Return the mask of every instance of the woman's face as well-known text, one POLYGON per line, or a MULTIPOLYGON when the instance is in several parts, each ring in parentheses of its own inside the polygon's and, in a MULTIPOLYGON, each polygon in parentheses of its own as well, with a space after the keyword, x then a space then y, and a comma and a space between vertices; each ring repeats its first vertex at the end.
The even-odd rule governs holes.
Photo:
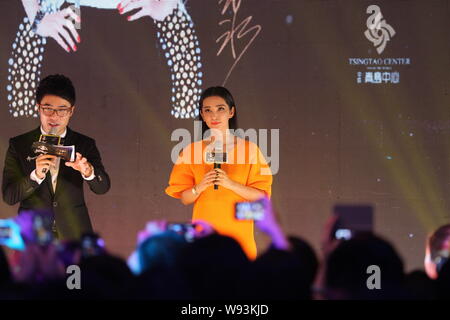
POLYGON ((234 106, 230 108, 230 106, 226 103, 224 99, 218 96, 212 96, 204 99, 201 111, 202 118, 210 129, 216 129, 222 131, 229 129, 229 125, 228 121, 234 116, 234 106))

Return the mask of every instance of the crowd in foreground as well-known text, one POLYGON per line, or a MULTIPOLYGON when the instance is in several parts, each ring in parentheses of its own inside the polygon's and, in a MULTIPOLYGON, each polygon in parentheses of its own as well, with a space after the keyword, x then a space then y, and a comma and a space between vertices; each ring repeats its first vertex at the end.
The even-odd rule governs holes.
POLYGON ((406 273, 402 259, 392 244, 373 233, 358 233, 348 240, 338 240, 331 235, 336 220, 331 217, 325 227, 319 256, 308 242, 301 238, 285 235, 277 220, 273 209, 269 208, 262 219, 254 222, 257 229, 271 237, 271 245, 254 260, 249 260, 240 246, 234 239, 219 234, 205 221, 196 221, 194 229, 186 229, 184 225, 178 225, 176 229, 165 221, 151 221, 138 233, 136 249, 126 261, 109 253, 97 234, 86 234, 78 241, 55 241, 45 230, 46 216, 39 212, 30 212, 28 227, 23 227, 21 234, 26 245, 23 250, 0 250, 0 299, 6 300, 27 299, 137 299, 172 300, 309 300, 313 299, 328 300, 426 300, 445 299, 450 297, 450 264, 448 260, 450 248, 450 225, 445 225, 437 229, 429 238, 423 253, 425 262, 424 269, 406 273), (33 221, 39 221, 39 229, 33 221))

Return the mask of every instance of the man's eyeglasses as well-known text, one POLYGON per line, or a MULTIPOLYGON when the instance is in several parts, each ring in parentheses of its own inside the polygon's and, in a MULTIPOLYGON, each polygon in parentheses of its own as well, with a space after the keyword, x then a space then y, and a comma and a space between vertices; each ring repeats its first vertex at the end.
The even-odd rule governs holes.
POLYGON ((52 116, 56 111, 56 113, 59 117, 63 117, 66 116, 72 112, 72 107, 68 108, 60 108, 56 109, 47 107, 44 107, 40 106, 41 111, 42 109, 43 114, 47 116, 52 116))

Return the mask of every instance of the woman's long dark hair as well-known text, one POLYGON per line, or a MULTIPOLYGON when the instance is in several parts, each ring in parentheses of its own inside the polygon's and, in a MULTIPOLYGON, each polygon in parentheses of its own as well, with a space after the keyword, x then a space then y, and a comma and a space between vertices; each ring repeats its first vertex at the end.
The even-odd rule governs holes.
POLYGON ((211 87, 205 90, 202 94, 199 101, 199 111, 198 120, 202 121, 202 137, 204 136, 205 132, 209 129, 206 123, 203 119, 201 115, 202 105, 203 107, 203 102, 206 98, 214 96, 220 97, 225 100, 230 109, 234 106, 234 115, 229 121, 229 129, 237 130, 237 111, 233 96, 231 94, 226 88, 219 86, 214 86, 216 87, 211 87))

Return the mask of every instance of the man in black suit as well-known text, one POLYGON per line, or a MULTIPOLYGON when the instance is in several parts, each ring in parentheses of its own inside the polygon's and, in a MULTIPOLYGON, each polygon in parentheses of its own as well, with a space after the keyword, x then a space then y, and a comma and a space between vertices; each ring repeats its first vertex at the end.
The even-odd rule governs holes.
POLYGON ((75 90, 70 80, 62 75, 51 75, 41 81, 36 91, 36 99, 40 117, 40 127, 27 133, 11 138, 6 156, 3 174, 2 189, 3 198, 6 203, 13 205, 20 202, 19 211, 38 209, 52 211, 54 222, 54 231, 60 239, 79 239, 84 232, 92 232, 92 227, 84 199, 83 186, 85 181, 95 194, 104 194, 110 189, 110 179, 103 166, 99 152, 93 139, 71 130, 67 125, 75 109, 75 90), (75 145, 76 159, 72 162, 66 162, 57 156, 41 154, 36 158, 31 148, 33 142, 38 141, 41 134, 51 134, 59 136, 64 140, 64 145, 75 145))

